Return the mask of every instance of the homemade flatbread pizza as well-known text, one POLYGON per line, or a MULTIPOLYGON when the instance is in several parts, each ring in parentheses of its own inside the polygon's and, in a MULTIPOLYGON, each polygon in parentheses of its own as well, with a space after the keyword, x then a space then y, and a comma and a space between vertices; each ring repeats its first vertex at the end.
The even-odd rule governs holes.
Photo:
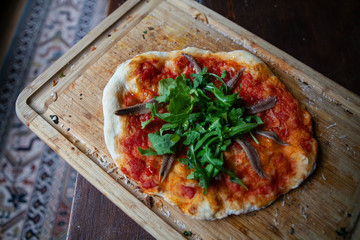
POLYGON ((121 172, 136 183, 146 194, 159 195, 186 214, 198 219, 216 219, 223 218, 231 214, 240 214, 266 207, 281 195, 299 186, 314 169, 318 146, 313 136, 311 116, 261 60, 245 51, 222 52, 214 53, 195 48, 187 48, 181 51, 163 52, 149 52, 138 55, 120 65, 103 91, 104 132, 106 144, 111 155, 121 172))

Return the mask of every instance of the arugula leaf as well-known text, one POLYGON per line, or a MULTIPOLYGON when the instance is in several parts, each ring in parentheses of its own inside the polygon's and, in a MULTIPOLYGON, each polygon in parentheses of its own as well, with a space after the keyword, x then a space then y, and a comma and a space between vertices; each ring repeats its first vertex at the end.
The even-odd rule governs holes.
POLYGON ((207 193, 210 181, 209 177, 206 173, 204 169, 199 164, 195 155, 195 153, 194 146, 190 144, 189 149, 187 156, 189 157, 189 165, 188 165, 190 169, 195 168, 194 172, 188 176, 188 179, 190 179, 192 178, 196 180, 200 180, 199 183, 200 186, 204 188, 204 192, 202 193, 205 195, 207 193), (190 175, 191 178, 189 178, 190 175))
POLYGON ((192 76, 194 76, 193 84, 192 88, 196 89, 197 88, 201 85, 203 84, 204 80, 204 76, 201 74, 192 74, 192 76))
POLYGON ((204 190, 203 194, 206 195, 208 191, 209 186, 210 184, 209 177, 203 169, 204 168, 199 168, 198 170, 199 174, 199 178, 197 179, 200 179, 199 185, 204 188, 204 190))
POLYGON ((149 156, 160 155, 156 152, 151 148, 147 149, 143 149, 139 147, 138 150, 139 151, 141 155, 149 156))
POLYGON ((231 127, 230 130, 229 136, 232 137, 239 134, 243 134, 248 132, 252 129, 260 125, 257 123, 245 123, 245 124, 234 126, 236 127, 231 127))
POLYGON ((179 125, 175 123, 167 123, 163 125, 160 130, 160 135, 162 135, 164 131, 166 131, 174 129, 179 125))
POLYGON ((247 189, 245 185, 235 173, 235 172, 224 167, 224 153, 231 144, 233 138, 238 137, 244 134, 248 133, 252 134, 251 130, 264 123, 257 115, 245 116, 244 107, 241 106, 241 99, 238 93, 228 94, 228 88, 224 81, 228 71, 223 71, 220 77, 212 73, 209 73, 205 67, 199 73, 190 75, 192 80, 187 78, 183 73, 174 79, 170 78, 164 79, 159 82, 159 96, 155 97, 158 102, 167 103, 167 112, 160 113, 155 103, 149 103, 145 106, 151 110, 152 118, 145 122, 140 123, 143 128, 147 126, 155 116, 167 122, 161 128, 159 132, 147 134, 153 148, 145 149, 138 148, 140 154, 147 156, 169 154, 173 154, 184 145, 188 146, 187 157, 177 160, 186 166, 194 171, 186 177, 189 179, 195 179, 204 190, 205 195, 209 188, 211 180, 221 172, 228 174, 232 182, 240 185, 247 189), (221 87, 217 88, 213 83, 214 79, 222 83, 221 87))
POLYGON ((221 170, 218 168, 214 168, 213 175, 212 176, 213 178, 217 176, 219 174, 221 170))
POLYGON ((168 108, 169 113, 174 114, 182 114, 184 113, 189 114, 191 111, 193 106, 191 100, 188 95, 183 93, 178 93, 180 94, 177 94, 170 100, 168 108))
POLYGON ((184 136, 186 136, 186 140, 182 143, 185 145, 188 145, 194 142, 200 138, 201 134, 195 130, 191 130, 191 131, 185 133, 184 136))
POLYGON ((212 73, 209 73, 209 75, 214 77, 221 82, 222 82, 222 88, 226 91, 224 92, 228 92, 228 89, 223 79, 217 75, 212 73))
POLYGON ((156 116, 158 114, 158 110, 156 104, 154 103, 146 103, 146 108, 150 109, 151 110, 152 116, 156 116))
POLYGON ((208 176, 213 176, 215 168, 213 164, 209 163, 211 164, 207 164, 205 168, 205 172, 206 172, 208 176))
POLYGON ((216 117, 212 119, 213 121, 210 125, 208 129, 210 131, 214 130, 216 127, 220 125, 220 118, 216 117))
POLYGON ((194 124, 195 123, 196 125, 196 121, 201 120, 201 118, 202 118, 206 115, 202 112, 196 112, 198 113, 193 113, 189 115, 188 120, 190 124, 194 124))
POLYGON ((229 115, 229 118, 231 122, 235 125, 246 123, 245 122, 243 118, 244 108, 232 108, 228 115, 229 115))
POLYGON ((207 102, 208 101, 212 101, 210 100, 212 99, 205 95, 205 94, 201 89, 197 89, 196 92, 197 93, 200 100, 207 102))
POLYGON ((205 154, 203 156, 203 160, 217 167, 221 167, 222 166, 224 162, 221 160, 217 158, 215 158, 211 152, 210 148, 208 147, 206 147, 205 150, 205 154))
POLYGON ((175 88, 176 86, 177 85, 175 80, 171 78, 161 80, 158 84, 159 84, 158 91, 160 96, 154 97, 156 98, 154 99, 160 103, 164 102, 168 102, 170 98, 171 92, 171 90, 175 88))
POLYGON ((202 134, 206 133, 206 129, 204 127, 197 123, 195 123, 195 130, 202 134))
POLYGON ((259 144, 258 140, 256 138, 250 130, 250 134, 253 139, 254 140, 256 144, 259 144))
POLYGON ((144 129, 153 119, 153 115, 148 121, 142 122, 141 123, 142 129, 144 129))
POLYGON ((225 94, 212 83, 209 83, 205 88, 205 90, 207 90, 213 93, 218 100, 218 103, 223 107, 231 107, 235 102, 235 101, 239 99, 238 94, 236 93, 229 95, 227 95, 225 94))
POLYGON ((231 145, 231 141, 232 140, 228 139, 225 141, 224 142, 220 147, 220 150, 223 152, 225 152, 227 148, 231 145))
POLYGON ((235 172, 225 168, 222 168, 221 170, 230 176, 230 180, 234 183, 238 184, 245 188, 245 190, 249 190, 248 189, 246 186, 236 174, 235 172))
POLYGON ((217 135, 217 133, 215 132, 209 132, 203 136, 196 144, 195 147, 195 151, 201 147, 208 138, 212 136, 217 135))
POLYGON ((182 74, 179 76, 175 78, 177 86, 179 92, 183 92, 188 93, 190 92, 190 88, 187 83, 187 79, 185 75, 183 74, 182 74))
POLYGON ((222 130, 221 128, 222 126, 220 122, 221 119, 218 117, 214 117, 212 121, 213 121, 209 127, 208 130, 211 131, 215 130, 215 131, 217 134, 221 142, 223 139, 222 130))
POLYGON ((220 140, 219 137, 215 136, 217 137, 214 137, 210 139, 209 139, 204 143, 202 148, 204 149, 214 143, 220 140))
POLYGON ((183 121, 187 120, 188 116, 188 113, 186 112, 178 114, 167 113, 161 114, 159 114, 155 115, 161 119, 170 123, 177 123, 181 124, 183 121))
POLYGON ((199 177, 199 175, 198 175, 196 169, 194 172, 190 173, 187 177, 187 179, 198 179, 199 177), (196 174, 197 176, 195 176, 196 174))
POLYGON ((163 155, 168 153, 173 154, 175 153, 173 148, 172 147, 180 140, 180 136, 179 136, 175 134, 166 134, 162 136, 158 134, 154 134, 151 133, 147 135, 154 149, 158 154, 159 155, 163 155))
POLYGON ((181 123, 187 119, 190 111, 192 110, 190 109, 189 108, 189 112, 179 113, 180 114, 175 114, 169 113, 171 112, 161 114, 159 113, 155 103, 147 103, 145 107, 151 109, 152 115, 153 116, 155 116, 161 119, 170 123, 181 123))
POLYGON ((253 115, 245 117, 245 121, 249 123, 253 121, 254 121, 259 124, 263 124, 263 122, 260 117, 259 117, 256 115, 253 115))
POLYGON ((190 164, 189 163, 189 160, 186 158, 179 158, 178 161, 183 164, 186 165, 190 164))

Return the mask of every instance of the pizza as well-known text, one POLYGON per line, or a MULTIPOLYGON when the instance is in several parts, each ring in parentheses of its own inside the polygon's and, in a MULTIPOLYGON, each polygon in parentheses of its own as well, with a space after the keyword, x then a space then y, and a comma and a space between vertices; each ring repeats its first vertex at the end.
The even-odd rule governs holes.
POLYGON ((113 159, 123 174, 137 184, 145 194, 162 196, 165 200, 177 207, 184 213, 196 219, 220 219, 232 214, 246 213, 266 207, 280 196, 297 187, 310 175, 316 166, 317 142, 313 136, 311 116, 261 60, 246 51, 241 50, 214 53, 196 48, 187 48, 179 51, 163 52, 146 52, 126 61, 120 65, 106 86, 103 93, 104 133, 106 145, 113 159))

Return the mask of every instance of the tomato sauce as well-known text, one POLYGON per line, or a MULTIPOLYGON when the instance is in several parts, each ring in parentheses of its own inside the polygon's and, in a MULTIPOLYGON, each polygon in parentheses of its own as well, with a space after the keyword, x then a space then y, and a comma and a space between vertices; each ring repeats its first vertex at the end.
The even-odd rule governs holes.
POLYGON ((136 180, 140 180, 140 178, 142 174, 145 170, 146 164, 145 166, 145 162, 141 159, 137 158, 132 158, 129 162, 130 170, 132 177, 136 180))
MULTIPOLYGON (((158 85, 159 81, 165 78, 174 78, 180 74, 174 72, 170 69, 164 65, 164 63, 159 60, 156 59, 152 60, 148 60, 140 62, 134 72, 134 76, 139 76, 140 82, 141 83, 138 87, 140 88, 139 93, 143 95, 141 99, 150 99, 158 95, 157 93, 158 85)), ((131 106, 135 103, 140 96, 136 96, 131 93, 127 93, 124 98, 125 99, 124 104, 126 106, 131 106), (137 100, 132 100, 132 102, 128 100, 126 101, 127 98, 134 98, 137 100), (130 103, 130 105, 126 104, 130 103)))
MULTIPOLYGON (((294 168, 293 164, 290 159, 284 156, 282 146, 271 148, 272 153, 268 157, 272 159, 272 164, 267 164, 263 165, 265 172, 272 174, 266 179, 261 178, 249 164, 245 153, 235 155, 231 155, 231 158, 235 158, 243 162, 242 163, 233 168, 238 177, 242 179, 248 190, 246 190, 241 186, 232 182, 231 181, 229 176, 224 176, 221 180, 217 182, 215 188, 213 191, 216 195, 219 191, 226 191, 228 198, 232 200, 245 199, 250 199, 254 196, 259 197, 274 194, 275 196, 283 192, 287 186, 288 180, 293 172, 294 168), (223 188, 227 185, 227 190, 223 188)), ((259 144, 254 143, 254 141, 249 140, 254 147, 260 152, 262 148, 267 148, 264 138, 259 138, 259 144)), ((240 152, 242 148, 239 144, 235 143, 230 148, 237 149, 236 152, 240 152)), ((233 161, 229 159, 225 159, 226 168, 232 168, 228 165, 233 161)))
MULTIPOLYGON (((122 140, 121 144, 123 145, 125 153, 128 155, 128 163, 130 171, 130 176, 136 180, 140 182, 141 187, 147 189, 156 187, 158 184, 158 171, 159 171, 157 162, 153 161, 149 158, 140 154, 138 150, 139 147, 143 149, 147 149, 152 145, 148 139, 148 134, 153 133, 159 130, 164 123, 161 119, 156 118, 144 129, 141 128, 141 121, 147 121, 151 116, 150 114, 140 115, 130 115, 128 118, 127 129, 129 136, 122 140)), ((123 171, 125 175, 129 175, 129 171, 125 172, 123 171)))
POLYGON ((308 138, 303 138, 300 140, 300 144, 303 149, 307 152, 311 152, 312 150, 312 146, 311 144, 312 142, 310 137, 306 137, 308 138))
POLYGON ((124 107, 127 107, 135 105, 139 103, 138 99, 137 98, 134 94, 130 92, 131 93, 127 93, 124 97, 122 102, 123 102, 124 107))
POLYGON ((235 89, 236 92, 240 91, 240 92, 239 96, 242 97, 243 101, 246 105, 252 105, 256 103, 258 101, 262 99, 261 95, 260 95, 264 90, 260 79, 254 79, 250 73, 244 73, 241 77, 235 89))
POLYGON ((187 197, 191 199, 193 198, 196 192, 196 189, 195 188, 190 186, 186 186, 181 184, 181 195, 185 197, 187 197))

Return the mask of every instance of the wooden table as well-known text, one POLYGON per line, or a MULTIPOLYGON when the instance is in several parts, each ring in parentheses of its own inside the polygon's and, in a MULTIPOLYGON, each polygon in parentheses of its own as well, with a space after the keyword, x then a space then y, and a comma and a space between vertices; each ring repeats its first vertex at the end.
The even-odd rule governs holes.
MULTIPOLYGON (((197 1, 219 13, 303 62, 343 86, 360 95, 360 85, 357 81, 360 77, 359 65, 360 47, 360 21, 358 17, 359 1, 353 0, 341 3, 337 1, 265 1, 257 0, 247 1, 225 0, 221 1, 215 0, 199 0, 197 1)), ((79 174, 77 178, 70 223, 68 233, 68 239, 153 239, 150 235, 99 192, 79 174)), ((108 13, 114 11, 125 0, 110 0, 108 13)))

